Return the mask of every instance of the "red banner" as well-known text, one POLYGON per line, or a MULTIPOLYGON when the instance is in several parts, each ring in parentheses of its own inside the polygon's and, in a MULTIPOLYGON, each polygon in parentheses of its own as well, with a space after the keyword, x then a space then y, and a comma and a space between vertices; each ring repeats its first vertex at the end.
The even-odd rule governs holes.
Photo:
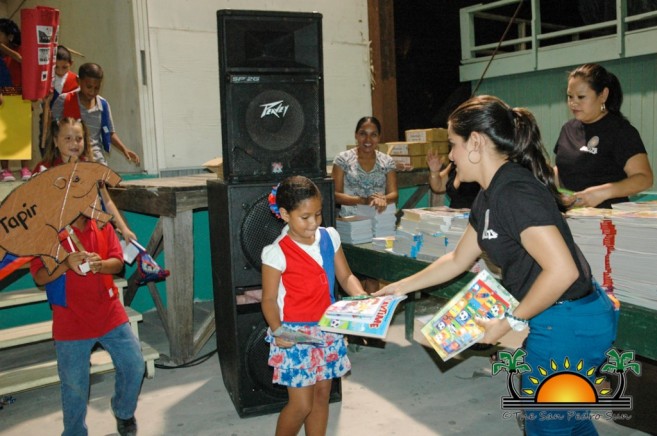
POLYGON ((33 9, 21 9, 21 32, 22 74, 23 98, 27 100, 36 100, 44 98, 49 94, 54 73, 56 50, 58 43, 59 10, 47 7, 38 6, 33 9))

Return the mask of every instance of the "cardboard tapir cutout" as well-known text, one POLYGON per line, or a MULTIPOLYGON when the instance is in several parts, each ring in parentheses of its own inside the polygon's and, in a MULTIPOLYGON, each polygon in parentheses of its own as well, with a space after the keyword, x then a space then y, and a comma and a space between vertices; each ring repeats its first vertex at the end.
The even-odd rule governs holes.
POLYGON ((115 187, 121 180, 120 176, 106 166, 97 163, 85 162, 76 162, 53 167, 37 175, 11 192, 0 205, 0 261, 7 252, 17 256, 40 256, 48 272, 52 273, 59 263, 66 259, 68 253, 60 244, 59 234, 65 227, 73 222, 81 215, 97 220, 100 228, 113 217, 102 210, 99 182, 115 187))

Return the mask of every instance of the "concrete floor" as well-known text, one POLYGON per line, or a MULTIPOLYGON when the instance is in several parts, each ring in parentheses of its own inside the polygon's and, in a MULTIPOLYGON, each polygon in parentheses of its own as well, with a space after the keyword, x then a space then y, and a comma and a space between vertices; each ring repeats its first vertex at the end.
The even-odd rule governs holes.
MULTIPOLYGON (((504 418, 499 399, 506 394, 506 372, 491 378, 488 355, 492 352, 469 352, 444 364, 433 351, 404 338, 403 314, 400 310, 391 326, 385 348, 362 347, 350 351, 353 370, 342 382, 342 402, 330 404, 328 435, 522 435, 514 418, 504 418)), ((200 365, 183 369, 156 369, 155 379, 145 380, 136 414, 140 435, 194 435, 259 436, 273 434, 277 418, 276 414, 241 419, 237 414, 222 381, 217 354, 200 365)), ((56 435, 62 432, 62 422, 59 387, 51 386, 13 395, 15 402, 0 409, 0 434, 8 436, 56 435)), ((116 435, 115 423, 109 411, 109 399, 113 390, 113 377, 112 373, 93 377, 87 421, 91 435, 116 435)), ((168 351, 168 345, 156 312, 147 312, 140 327, 140 336, 165 355, 168 351)), ((600 435, 640 435, 645 434, 603 419, 595 423, 600 435)), ((216 348, 213 336, 200 354, 216 348)), ((207 310, 207 302, 196 306, 198 313, 207 310)), ((507 339, 511 347, 516 338, 507 339)))

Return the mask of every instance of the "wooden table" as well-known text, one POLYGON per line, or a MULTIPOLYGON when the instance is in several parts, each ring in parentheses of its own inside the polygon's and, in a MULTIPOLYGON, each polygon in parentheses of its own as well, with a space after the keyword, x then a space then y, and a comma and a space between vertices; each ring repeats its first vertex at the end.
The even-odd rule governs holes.
MULTIPOLYGON (((193 211, 207 208, 207 185, 208 178, 216 178, 216 174, 200 174, 189 176, 144 179, 122 182, 119 188, 110 188, 110 194, 117 207, 122 210, 159 217, 155 228, 146 247, 147 251, 155 258, 163 249, 166 256, 166 268, 171 272, 165 283, 167 302, 166 308, 153 282, 147 285, 168 338, 170 346, 170 359, 177 364, 186 363, 194 357, 215 331, 214 311, 202 322, 197 332, 194 332, 193 305, 194 293, 194 248, 193 211)), ((125 304, 129 306, 137 290, 137 271, 128 280, 128 287, 124 296, 125 304)))
MULTIPOLYGON (((354 245, 344 243, 342 247, 350 267, 353 272, 387 281, 396 281, 415 273, 426 267, 429 263, 372 249, 370 244, 354 245)), ((617 337, 615 344, 617 348, 628 350, 634 350, 636 354, 653 360, 657 359, 657 342, 654 335, 657 330, 657 311, 628 303, 622 302, 617 337)), ((466 273, 457 279, 442 285, 411 294, 405 306, 405 317, 406 339, 412 340, 414 327, 415 299, 419 298, 420 292, 427 292, 433 295, 448 298, 452 296, 473 277, 473 273, 466 273)))

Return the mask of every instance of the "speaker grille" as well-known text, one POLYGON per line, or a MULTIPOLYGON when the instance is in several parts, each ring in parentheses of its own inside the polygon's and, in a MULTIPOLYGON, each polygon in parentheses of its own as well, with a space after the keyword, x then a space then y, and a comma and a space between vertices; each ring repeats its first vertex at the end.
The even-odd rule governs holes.
POLYGON ((240 72, 322 73, 322 38, 321 23, 322 15, 318 13, 308 13, 269 11, 255 11, 226 9, 217 11, 217 20, 221 71, 240 72))
POLYGON ((240 226, 240 244, 244 255, 249 265, 256 271, 260 271, 262 266, 261 258, 261 254, 264 247, 270 244, 280 235, 281 231, 285 224, 282 220, 278 219, 270 212, 267 194, 254 202, 245 213, 240 226))
POLYGON ((320 76, 298 75, 231 75, 223 80, 222 105, 222 140, 224 175, 231 182, 278 180, 288 175, 299 174, 311 177, 324 177, 326 170, 323 107, 323 93, 320 76))
POLYGON ((268 365, 268 361, 270 346, 265 340, 267 331, 267 325, 263 320, 257 324, 249 338, 246 345, 245 366, 251 382, 255 387, 260 389, 265 393, 277 398, 287 398, 287 390, 284 386, 272 383, 273 375, 273 368, 268 365))

